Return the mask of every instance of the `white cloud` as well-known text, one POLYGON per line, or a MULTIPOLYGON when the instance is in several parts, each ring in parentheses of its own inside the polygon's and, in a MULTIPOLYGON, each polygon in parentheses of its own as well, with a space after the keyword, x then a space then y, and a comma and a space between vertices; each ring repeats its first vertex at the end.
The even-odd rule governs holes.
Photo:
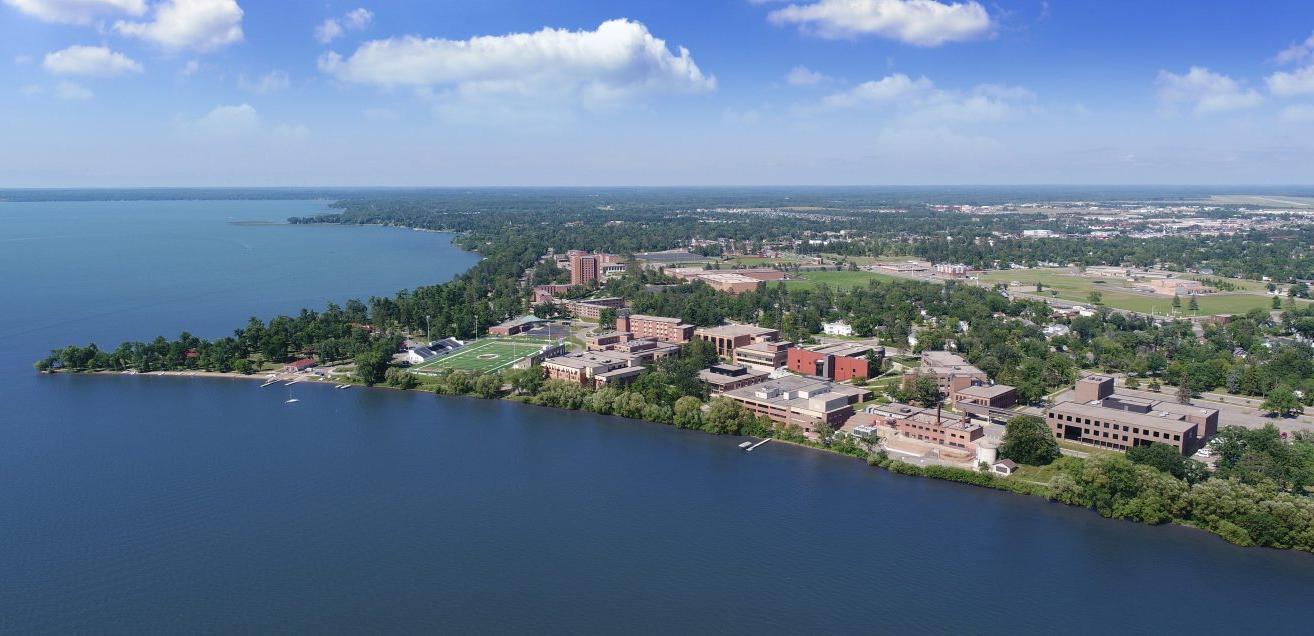
POLYGON ((1311 34, 1307 39, 1302 42, 1292 44, 1287 48, 1277 54, 1275 60, 1279 63, 1295 63, 1314 58, 1314 34, 1311 34))
POLYGON ((90 24, 93 20, 106 14, 125 13, 132 15, 140 15, 146 11, 145 0, 3 0, 4 3, 14 7, 21 12, 41 20, 49 22, 84 25, 90 24))
POLYGON ((139 38, 153 42, 168 50, 192 49, 199 51, 211 51, 243 40, 242 24, 243 11, 235 0, 166 0, 154 6, 151 22, 137 22, 117 21, 113 28, 122 35, 139 38))
POLYGON ((772 24, 797 24, 804 32, 827 38, 848 38, 870 35, 892 39, 918 46, 937 46, 950 42, 969 40, 987 36, 992 31, 992 20, 987 11, 976 1, 946 3, 935 0, 819 0, 805 4, 793 4, 771 11, 767 18, 772 24))
POLYGON ((33 97, 38 96, 44 93, 44 87, 34 84, 28 84, 30 85, 25 85, 19 88, 19 92, 26 97, 33 97))
POLYGON ((790 70, 785 76, 786 82, 793 86, 813 86, 832 79, 827 76, 818 72, 813 71, 801 65, 799 65, 790 70))
POLYGON ((372 23, 373 17, 373 13, 365 8, 358 8, 349 12, 343 17, 347 27, 356 30, 364 29, 372 23))
POLYGON ((199 72, 201 66, 198 60, 193 59, 186 62, 180 72, 183 76, 190 76, 199 72))
POLYGON ((319 58, 319 69, 344 82, 388 87, 447 88, 463 99, 485 99, 509 96, 525 98, 551 96, 574 99, 589 103, 603 103, 642 91, 707 91, 716 88, 715 77, 704 75, 684 47, 671 52, 664 41, 653 36, 643 24, 623 19, 604 22, 594 31, 574 31, 545 28, 537 32, 475 37, 467 40, 425 39, 411 36, 366 42, 347 58, 330 51, 319 58))
POLYGON ((361 30, 367 28, 373 21, 373 12, 363 8, 357 8, 345 14, 341 19, 335 18, 327 18, 314 29, 314 38, 321 43, 327 44, 344 35, 347 30, 361 30))
POLYGON ((1274 95, 1288 96, 1314 93, 1314 64, 1289 72, 1280 71, 1272 74, 1266 80, 1269 89, 1274 95))
POLYGON ((267 124, 259 115, 256 109, 247 103, 217 106, 200 118, 178 122, 178 131, 182 137, 186 138, 209 141, 219 141, 227 139, 236 139, 245 142, 251 139, 271 136, 286 140, 301 139, 309 136, 309 130, 304 124, 288 123, 267 124))
POLYGON ((1283 120, 1290 122, 1309 122, 1314 121, 1314 105, 1292 105, 1283 109, 1280 115, 1283 120))
POLYGON ((980 84, 967 91, 940 89, 926 77, 913 78, 897 72, 879 80, 865 82, 847 90, 831 94, 822 100, 822 109, 834 110, 859 108, 889 112, 905 118, 937 122, 979 122, 1005 119, 1022 111, 1022 107, 1035 100, 1035 95, 1025 88, 991 84, 980 84))
POLYGON ((1262 100, 1261 96, 1254 90, 1241 87, 1235 80, 1227 76, 1215 73, 1203 67, 1191 67, 1186 74, 1176 74, 1161 70, 1156 81, 1159 88, 1159 98, 1167 106, 1171 108, 1179 104, 1191 105, 1197 114, 1202 114, 1250 108, 1259 105, 1262 100))
POLYGON ((321 43, 327 44, 344 34, 345 30, 337 20, 333 18, 327 18, 313 30, 315 39, 321 43))
POLYGON ((142 65, 123 54, 113 51, 106 47, 96 47, 77 45, 45 55, 42 67, 49 72, 57 74, 107 77, 130 73, 139 73, 143 71, 142 65))
POLYGON ((266 94, 285 89, 290 85, 290 79, 287 73, 280 70, 274 70, 254 80, 250 80, 244 75, 240 75, 238 79, 238 85, 243 90, 258 94, 266 94))
POLYGON ((93 99, 94 95, 92 91, 78 84, 67 81, 61 81, 55 85, 53 91, 54 95, 60 99, 67 100, 76 100, 80 101, 93 99))

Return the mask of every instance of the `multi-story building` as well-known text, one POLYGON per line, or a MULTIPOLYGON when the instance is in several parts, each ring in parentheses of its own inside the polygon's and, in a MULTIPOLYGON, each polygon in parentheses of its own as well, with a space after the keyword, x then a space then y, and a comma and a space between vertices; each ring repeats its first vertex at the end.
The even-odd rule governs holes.
POLYGON ((618 314, 616 325, 616 332, 631 332, 635 338, 648 338, 666 342, 681 343, 688 342, 693 336, 695 329, 694 325, 683 323, 680 319, 667 317, 638 314, 630 315, 623 311, 618 314))
POLYGON ((744 365, 768 372, 787 365, 789 353, 794 345, 789 341, 764 341, 747 344, 734 349, 733 358, 737 364, 744 365))
POLYGON ((535 304, 551 303, 555 298, 571 289, 574 285, 564 284, 547 284, 543 285, 538 285, 533 288, 533 300, 535 304))
POLYGON ((571 250, 566 253, 566 261, 569 267, 572 285, 586 284, 590 281, 600 280, 623 273, 627 269, 620 256, 603 253, 590 253, 580 250, 571 250))
POLYGON ((926 373, 934 376, 941 392, 946 395, 951 395, 953 391, 967 387, 975 383, 988 383, 989 379, 986 373, 973 365, 959 355, 944 351, 925 351, 921 357, 921 367, 917 370, 906 372, 903 379, 904 384, 907 385, 914 381, 919 373, 926 373))
POLYGON ((574 316, 582 319, 595 321, 600 320, 602 312, 608 309, 619 309, 624 307, 624 299, 617 297, 574 300, 565 302, 566 309, 574 316))
POLYGON ((1107 376, 1090 376, 1077 381, 1073 400, 1059 403, 1046 410, 1045 420, 1057 439, 1069 440, 1124 451, 1135 446, 1164 443, 1185 454, 1193 453, 1218 431, 1218 410, 1114 393, 1114 379, 1107 376))
POLYGON ((732 294, 738 294, 757 290, 762 281, 758 279, 733 272, 709 272, 697 278, 716 290, 732 294))
POLYGON ((970 417, 978 417, 991 421, 1006 420, 1012 413, 1004 410, 1016 404, 1017 400, 1017 393, 1015 387, 1001 384, 991 384, 978 383, 953 391, 950 397, 950 401, 958 410, 968 413, 970 417))
POLYGON ((711 393, 717 394, 766 381, 770 374, 765 371, 755 369, 742 365, 717 364, 699 372, 698 378, 709 386, 711 393))
POLYGON ((817 376, 837 381, 844 381, 870 378, 873 373, 873 359, 876 360, 876 369, 884 356, 884 348, 861 344, 838 343, 806 348, 796 348, 789 350, 787 363, 790 370, 798 374, 817 376))
POLYGON ((896 429, 903 437, 949 447, 975 453, 977 440, 984 437, 984 428, 959 415, 944 412, 940 409, 922 408, 896 402, 884 405, 868 407, 867 412, 882 418, 886 426, 896 429))
POLYGON ((846 322, 840 321, 830 322, 822 323, 823 334, 835 336, 853 336, 853 327, 846 322))
POLYGON ((716 348, 718 355, 729 357, 737 347, 756 342, 775 341, 778 337, 778 330, 747 324, 729 324, 720 326, 699 328, 695 330, 694 334, 696 338, 713 344, 716 348))
POLYGON ((548 379, 562 380, 590 387, 596 386, 595 376, 608 372, 632 367, 631 360, 628 356, 618 355, 605 351, 598 352, 577 352, 545 359, 540 366, 548 379))
POLYGON ((738 402, 753 414, 767 417, 779 424, 800 426, 805 433, 820 433, 822 429, 831 430, 843 423, 853 412, 853 405, 870 398, 871 392, 864 388, 835 384, 831 382, 814 378, 788 376, 727 391, 722 395, 738 402))

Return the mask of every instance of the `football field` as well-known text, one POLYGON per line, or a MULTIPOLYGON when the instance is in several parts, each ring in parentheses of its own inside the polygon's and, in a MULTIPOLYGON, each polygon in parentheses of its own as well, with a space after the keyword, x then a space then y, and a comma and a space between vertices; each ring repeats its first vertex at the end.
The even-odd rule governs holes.
POLYGON ((538 352, 551 343, 549 339, 518 337, 498 338, 494 337, 477 340, 447 355, 412 367, 412 372, 436 372, 447 369, 492 373, 508 368, 518 361, 538 352))

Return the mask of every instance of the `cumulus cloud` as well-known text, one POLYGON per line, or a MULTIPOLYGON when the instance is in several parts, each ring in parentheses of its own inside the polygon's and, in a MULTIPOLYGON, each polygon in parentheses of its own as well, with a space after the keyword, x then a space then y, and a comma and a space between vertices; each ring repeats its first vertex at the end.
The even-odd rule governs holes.
POLYGON ((209 141, 229 139, 239 139, 244 141, 253 138, 271 136, 287 140, 302 139, 309 135, 309 129, 302 124, 290 123, 282 123, 268 124, 261 118, 256 109, 248 103, 231 105, 221 105, 214 108, 199 118, 179 122, 178 131, 182 137, 209 141))
POLYGON ((1279 63, 1285 64, 1302 62, 1308 59, 1314 58, 1314 34, 1311 34, 1306 40, 1291 45, 1277 54, 1275 60, 1279 63))
POLYGON ((44 21, 59 23, 85 25, 102 16, 119 13, 125 13, 131 15, 142 15, 146 10, 145 0, 3 0, 4 4, 12 6, 23 13, 44 21))
POLYGON ((804 66, 800 65, 790 70, 785 77, 786 82, 790 85, 795 86, 813 86, 832 79, 827 76, 818 72, 813 71, 804 66))
POLYGON ((1227 76, 1215 73, 1203 67, 1191 67, 1186 74, 1176 74, 1161 69, 1156 82, 1159 88, 1159 98, 1164 105, 1174 109, 1178 105, 1190 105, 1197 114, 1203 114, 1251 108, 1261 104, 1262 98, 1255 90, 1244 88, 1233 79, 1227 76))
POLYGON ((341 19, 335 18, 327 18, 314 29, 314 38, 325 45, 345 34, 347 30, 361 30, 367 28, 373 21, 373 12, 363 8, 357 8, 345 14, 341 19))
POLYGON ((904 117, 935 122, 957 122, 961 123, 1002 120, 1023 111, 1024 107, 1035 100, 1034 94, 1026 88, 983 83, 965 91, 939 88, 927 77, 912 78, 902 73, 896 73, 877 80, 865 82, 849 89, 826 96, 821 103, 821 110, 863 109, 884 111, 904 117))
POLYGON ((947 3, 936 0, 819 0, 804 4, 793 4, 771 11, 767 20, 778 25, 798 25, 804 32, 825 38, 850 38, 869 35, 901 41, 912 45, 932 47, 951 42, 970 40, 988 35, 992 30, 992 21, 988 12, 975 0, 947 3))
POLYGON ((154 43, 168 50, 190 49, 200 51, 211 51, 243 40, 242 21, 243 11, 235 0, 166 0, 154 6, 150 22, 117 21, 113 29, 122 35, 140 38, 154 43))
POLYGON ((56 74, 108 77, 127 73, 139 73, 143 71, 142 65, 123 54, 113 51, 106 47, 96 47, 77 45, 45 55, 42 67, 46 70, 56 74))
POLYGON ((1281 71, 1273 73, 1266 80, 1267 86, 1273 94, 1281 96, 1288 96, 1314 93, 1314 64, 1289 72, 1281 71))
POLYGON ((93 99, 94 94, 91 90, 73 82, 65 81, 61 81, 55 85, 53 93, 58 99, 81 101, 93 99))
POLYGON ((344 82, 385 87, 410 87, 423 90, 450 89, 461 97, 482 99, 510 96, 526 98, 550 96, 577 98, 585 102, 602 102, 644 91, 672 91, 693 92, 714 90, 716 78, 703 74, 686 49, 668 50, 665 41, 654 37, 642 23, 622 19, 604 22, 595 30, 574 31, 545 28, 537 32, 475 37, 466 40, 408 37, 369 41, 345 58, 332 51, 319 57, 319 70, 344 82))
POLYGON ((314 29, 314 36, 317 41, 326 44, 331 42, 345 33, 345 30, 337 19, 333 18, 327 18, 314 29))
POLYGON ((238 84, 242 90, 258 94, 266 94, 285 89, 290 85, 290 78, 286 72, 279 70, 274 70, 253 80, 248 78, 244 75, 239 75, 238 84))

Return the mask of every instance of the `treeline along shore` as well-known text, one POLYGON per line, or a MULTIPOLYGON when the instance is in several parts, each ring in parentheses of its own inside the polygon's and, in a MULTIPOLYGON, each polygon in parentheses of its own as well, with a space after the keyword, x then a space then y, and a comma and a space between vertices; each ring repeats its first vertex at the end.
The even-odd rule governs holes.
MULTIPOLYGON (((1203 470, 1192 460, 1155 451, 1062 457, 1051 435, 1037 433, 1036 417, 1022 416, 1010 421, 1000 456, 1038 469, 1047 479, 1022 479, 942 466, 921 467, 896 460, 879 443, 836 433, 811 439, 798 430, 749 413, 738 402, 710 396, 698 373, 719 358, 712 347, 694 340, 623 388, 591 388, 545 377, 537 367, 491 373, 451 370, 431 375, 412 374, 390 362, 404 339, 425 334, 469 340, 484 328, 530 311, 558 311, 532 302, 533 285, 568 283, 568 275, 542 255, 574 249, 629 255, 672 248, 693 249, 697 255, 717 259, 730 245, 742 252, 789 240, 803 253, 817 237, 843 237, 816 248, 852 256, 913 255, 933 244, 967 246, 989 258, 991 248, 975 239, 1028 218, 945 219, 920 206, 878 213, 856 202, 820 213, 758 215, 721 209, 690 194, 687 200, 666 203, 648 193, 611 201, 544 195, 540 198, 485 193, 473 200, 455 195, 343 199, 340 213, 291 221, 382 224, 457 232, 456 244, 484 256, 474 267, 446 283, 265 320, 254 318, 228 336, 208 340, 185 333, 176 338, 123 343, 112 349, 70 344, 35 363, 42 372, 199 372, 240 376, 272 373, 299 359, 352 368, 345 381, 454 395, 470 395, 647 420, 715 434, 767 436, 851 455, 897 473, 927 476, 1039 496, 1095 510, 1103 516, 1150 523, 1180 523, 1210 531, 1234 543, 1314 551, 1314 439, 1300 434, 1284 440, 1274 428, 1223 427, 1214 444, 1219 456, 1214 471, 1203 470)), ((1101 309, 1087 316, 1056 318, 1043 302, 1008 297, 983 286, 875 279, 855 287, 765 285, 733 296, 698 282, 681 282, 631 261, 624 275, 588 285, 590 292, 623 298, 636 313, 677 317, 690 324, 709 327, 728 320, 769 326, 796 343, 812 340, 824 321, 844 319, 885 342, 917 341, 916 350, 938 350, 950 345, 997 381, 1017 387, 1020 401, 1033 404, 1087 372, 1121 373, 1195 393, 1223 388, 1238 394, 1296 399, 1293 410, 1314 393, 1314 360, 1308 346, 1264 343, 1314 331, 1314 315, 1306 304, 1271 313, 1257 310, 1205 328, 1201 337, 1187 321, 1163 321, 1101 309), (1044 327, 1061 322, 1068 330, 1061 336, 1045 336, 1044 327)), ((1131 253, 1080 237, 1030 244, 1026 250, 1054 250, 1045 259, 1078 253, 1095 264, 1116 264, 1178 246, 1136 245, 1131 253)), ((871 385, 895 400, 930 402, 940 397, 878 379, 871 385)), ((1021 248, 1000 245, 1004 258, 1021 248)))

